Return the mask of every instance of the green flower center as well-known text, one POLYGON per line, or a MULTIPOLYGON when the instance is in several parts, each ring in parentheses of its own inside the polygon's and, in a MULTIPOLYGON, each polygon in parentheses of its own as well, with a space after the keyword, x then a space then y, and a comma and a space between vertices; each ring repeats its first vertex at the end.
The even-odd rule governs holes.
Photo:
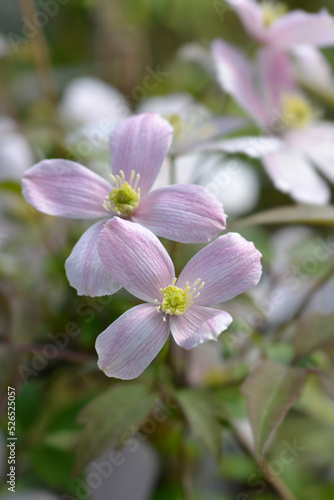
POLYGON ((288 8, 284 3, 280 2, 274 2, 269 0, 265 0, 261 2, 262 17, 264 25, 267 27, 271 26, 274 22, 288 12, 288 8))
MULTIPOLYGON (((169 315, 182 315, 193 303, 193 299, 197 298, 200 294, 199 290, 203 288, 204 284, 200 279, 196 280, 192 287, 190 287, 187 281, 184 290, 176 286, 175 287, 176 278, 174 278, 172 284, 159 291, 162 295, 162 299, 161 303, 157 308, 157 312, 163 312, 169 315)), ((155 301, 157 305, 160 302, 155 301)))
POLYGON ((124 171, 120 170, 120 175, 115 176, 111 175, 112 181, 116 184, 106 197, 104 201, 103 205, 106 210, 115 212, 118 215, 130 216, 134 212, 138 205, 140 200, 140 190, 137 186, 140 178, 139 174, 136 175, 134 170, 131 171, 130 182, 125 181, 124 171))
POLYGON ((317 112, 313 108, 308 100, 301 96, 297 95, 290 94, 286 94, 282 96, 283 119, 284 123, 287 128, 304 128, 317 116, 317 112))
POLYGON ((181 116, 176 113, 174 113, 166 117, 166 118, 172 126, 174 130, 174 138, 178 138, 181 136, 183 127, 181 116))

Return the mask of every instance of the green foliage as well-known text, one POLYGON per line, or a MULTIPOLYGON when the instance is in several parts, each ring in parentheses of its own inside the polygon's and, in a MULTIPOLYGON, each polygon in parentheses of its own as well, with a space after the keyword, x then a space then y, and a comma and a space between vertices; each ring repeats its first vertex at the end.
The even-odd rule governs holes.
POLYGON ((220 399, 207 391, 200 390, 185 389, 177 392, 177 398, 180 403, 185 416, 194 435, 205 445, 209 452, 213 454, 218 461, 221 453, 222 429, 220 421, 226 417, 226 411, 220 399))
POLYGON ((84 427, 79 435, 76 450, 76 455, 74 469, 74 475, 79 472, 91 461, 105 450, 108 446, 120 447, 137 431, 142 420, 149 412, 153 406, 157 396, 148 389, 146 385, 137 383, 128 383, 126 384, 118 384, 112 387, 91 401, 79 414, 78 420, 84 427))
POLYGON ((283 419, 297 397, 300 391, 306 375, 305 371, 301 369, 285 366, 272 361, 265 361, 259 365, 253 370, 243 386, 243 392, 247 397, 248 414, 252 427, 255 443, 255 449, 257 456, 261 458, 265 452, 273 433, 283 419))

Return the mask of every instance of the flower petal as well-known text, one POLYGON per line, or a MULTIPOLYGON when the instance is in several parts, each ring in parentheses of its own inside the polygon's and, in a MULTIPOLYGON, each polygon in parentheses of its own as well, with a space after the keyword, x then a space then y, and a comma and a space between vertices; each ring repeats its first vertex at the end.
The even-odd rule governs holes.
POLYGON ((303 203, 326 204, 330 197, 330 192, 328 187, 308 161, 297 151, 291 148, 287 148, 284 150, 269 154, 262 159, 265 168, 268 174, 277 188, 284 192, 289 193, 291 197, 298 201, 303 203))
POLYGON ((97 251, 97 242, 99 235, 103 228, 106 221, 105 219, 94 224, 81 236, 65 263, 65 269, 70 285, 77 290, 78 295, 84 295, 93 297, 97 296, 110 295, 118 291, 122 287, 106 270, 103 265, 97 251))
POLYGON ((191 306, 183 315, 177 316, 171 316, 170 321, 171 332, 177 344, 185 349, 192 349, 200 344, 210 340, 216 340, 220 333, 228 328, 233 319, 227 312, 220 310, 199 306, 191 306))
POLYGON ((44 160, 29 169, 26 173, 22 181, 22 192, 24 197, 33 207, 42 212, 50 215, 73 218, 89 219, 100 217, 106 217, 107 213, 103 206, 104 198, 109 194, 111 187, 107 181, 90 170, 74 162, 60 159, 54 159, 52 160, 44 160))
POLYGON ((72 124, 75 128, 89 124, 95 123, 95 131, 104 132, 102 125, 106 121, 117 121, 125 118, 130 115, 131 111, 129 104, 123 95, 114 87, 107 84, 98 78, 85 76, 72 79, 63 92, 62 99, 60 105, 60 112, 66 127, 72 124))
POLYGON ((310 81, 314 84, 324 87, 331 86, 332 84, 332 71, 329 63, 319 49, 306 45, 299 45, 293 48, 293 64, 295 71, 297 74, 297 80, 300 81, 300 79, 310 81))
POLYGON ((238 117, 226 116, 217 116, 213 117, 209 115, 201 117, 198 113, 193 115, 189 115, 185 121, 179 137, 174 139, 171 151, 175 154, 180 155, 189 151, 196 150, 199 144, 215 140, 216 138, 236 131, 247 125, 247 120, 238 117))
POLYGON ((164 288, 172 283, 175 273, 173 264, 166 250, 156 236, 149 230, 133 222, 116 217, 108 221, 100 235, 98 242, 98 251, 103 264, 113 277, 128 291, 142 300, 152 302, 156 299, 161 301, 160 288, 164 288))
POLYGON ((334 44, 334 18, 328 13, 326 9, 322 9, 319 13, 312 14, 299 10, 293 11, 283 16, 274 23, 269 30, 270 44, 281 49, 287 49, 297 45, 308 45, 320 47, 330 46, 334 44))
POLYGON ((159 236, 184 243, 195 243, 208 242, 215 236, 225 228, 226 222, 224 212, 221 205, 213 195, 205 188, 201 186, 189 184, 179 184, 158 189, 147 194, 140 203, 135 213, 132 217, 133 221, 142 224, 153 232, 159 236))
POLYGON ((249 289, 257 284, 261 276, 262 270, 260 259, 262 254, 255 248, 253 243, 246 240, 237 233, 230 233, 220 237, 208 245, 196 254, 187 264, 181 273, 177 281, 176 286, 184 288, 188 280, 190 287, 198 278, 205 283, 198 298, 194 299, 194 305, 205 305, 223 302, 231 299, 249 289))
POLYGON ((258 52, 257 59, 257 64, 258 72, 261 82, 261 87, 263 98, 266 104, 266 108, 273 114, 268 121, 268 126, 272 128, 277 118, 277 113, 282 110, 282 98, 284 94, 294 94, 298 92, 296 85, 294 84, 290 61, 288 57, 284 52, 276 50, 264 48, 258 52))
POLYGON ((285 145, 279 138, 271 137, 259 136, 257 137, 238 137, 204 144, 195 149, 199 152, 212 151, 223 151, 230 154, 241 153, 253 158, 260 158, 267 154, 281 149, 285 145))
POLYGON ((162 164, 171 144, 173 132, 172 126, 165 120, 157 114, 153 113, 148 113, 128 118, 118 124, 112 131, 110 137, 110 156, 113 175, 118 175, 120 170, 124 172, 126 181, 130 181, 132 169, 140 176, 139 186, 141 189, 142 194, 148 192, 158 174, 162 164))
POLYGON ((161 349, 166 341, 169 333, 169 321, 163 321, 163 315, 157 313, 156 308, 149 304, 142 304, 132 308, 126 312, 115 321, 97 337, 95 346, 99 357, 98 366, 109 377, 116 377, 125 380, 133 379, 139 376, 155 357, 161 349))
POLYGON ((304 152, 306 156, 310 159, 329 180, 334 183, 334 127, 331 123, 323 122, 316 122, 315 124, 306 129, 299 131, 296 130, 289 133, 289 142, 299 149, 304 152))
POLYGON ((253 70, 249 63, 242 53, 226 42, 217 39, 212 44, 212 55, 215 62, 217 72, 218 80, 224 90, 233 97, 240 106, 260 125, 266 124, 267 115, 262 102, 254 87, 253 76, 253 70))
POLYGON ((259 5, 253 0, 224 0, 231 5, 238 15, 244 27, 251 37, 260 42, 266 41, 266 30, 263 23, 263 17, 261 9, 259 5))
POLYGON ((196 104, 191 94, 183 92, 178 93, 173 93, 166 95, 150 97, 141 102, 136 109, 137 113, 158 113, 163 116, 169 116, 173 114, 182 114, 188 112, 196 104))

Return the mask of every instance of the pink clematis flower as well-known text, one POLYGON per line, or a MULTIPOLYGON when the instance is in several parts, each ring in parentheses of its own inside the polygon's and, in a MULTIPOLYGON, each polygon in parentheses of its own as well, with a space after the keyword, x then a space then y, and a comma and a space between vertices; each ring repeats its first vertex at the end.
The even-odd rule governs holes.
POLYGON ((289 12, 286 5, 282 2, 264 0, 258 3, 253 0, 225 0, 236 12, 245 29, 252 38, 259 43, 275 49, 283 50, 287 50, 299 45, 309 45, 322 47, 334 45, 334 21, 325 8, 315 14, 307 13, 301 10, 297 10, 289 12))
POLYGON ((26 200, 39 211, 51 215, 74 218, 89 219, 100 219, 86 231, 75 246, 65 265, 67 276, 71 285, 76 289, 79 295, 97 296, 115 293, 121 286, 111 274, 107 274, 98 255, 96 244, 99 234, 107 220, 115 216, 127 219, 144 225, 160 236, 185 243, 207 242, 225 228, 225 215, 220 204, 209 191, 200 186, 182 184, 165 187, 149 192, 158 174, 171 143, 173 130, 171 125, 158 115, 151 113, 128 118, 116 125, 110 136, 110 153, 112 169, 111 183, 84 167, 71 161, 54 159, 42 161, 28 170, 23 179, 23 194, 26 200))
POLYGON ((217 149, 223 149, 232 153, 241 152, 262 158, 266 170, 276 187, 301 203, 324 204, 330 199, 330 191, 326 183, 317 173, 314 166, 332 182, 334 182, 334 126, 330 123, 319 119, 319 113, 294 83, 289 60, 283 52, 270 50, 260 50, 254 69, 242 54, 223 40, 214 40, 212 47, 212 53, 215 60, 218 78, 223 89, 234 97, 236 101, 270 137, 246 138, 231 139, 228 144, 215 145, 217 149), (277 149, 270 151, 263 147, 266 140, 276 140, 277 149), (255 82, 256 74, 259 81, 255 82))
POLYGON ((166 250, 153 233, 141 226, 115 217, 107 223, 99 238, 98 249, 102 261, 106 268, 126 290, 147 303, 136 306, 126 312, 97 337, 96 346, 99 357, 98 365, 108 376, 124 379, 131 379, 140 375, 158 353, 166 341, 170 330, 177 344, 186 349, 190 349, 202 343, 216 338, 228 327, 232 320, 230 315, 222 310, 210 308, 205 306, 229 300, 257 284, 261 276, 260 254, 252 244, 233 232, 218 238, 196 254, 187 264, 176 280, 173 264, 166 250))

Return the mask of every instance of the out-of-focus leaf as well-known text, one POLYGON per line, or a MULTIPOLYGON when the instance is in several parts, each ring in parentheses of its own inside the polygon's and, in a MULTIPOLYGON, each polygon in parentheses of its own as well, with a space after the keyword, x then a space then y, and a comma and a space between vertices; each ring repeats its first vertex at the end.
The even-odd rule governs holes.
POLYGON ((324 206, 302 205, 298 205, 296 206, 276 208, 266 211, 257 213, 248 217, 229 223, 229 230, 252 225, 279 224, 287 224, 306 223, 324 225, 334 225, 334 206, 330 205, 324 206))
POLYGON ((79 416, 78 420, 84 427, 78 438, 74 468, 74 474, 78 474, 88 463, 100 454, 109 446, 120 447, 125 434, 127 439, 138 430, 141 421, 149 412, 153 406, 157 397, 155 393, 150 392, 146 385, 134 383, 125 383, 116 385, 91 401, 88 405, 84 407, 79 416))
POLYGON ((334 342, 334 314, 332 314, 325 316, 315 313, 305 317, 297 324, 295 334, 293 340, 293 345, 295 352, 295 361, 310 354, 316 349, 325 347, 329 343, 334 342))
POLYGON ((321 381, 316 377, 308 377, 301 396, 296 403, 296 408, 306 414, 312 417, 313 420, 334 430, 334 408, 333 401, 328 398, 321 386, 321 381))
POLYGON ((222 426, 218 420, 226 418, 226 411, 220 398, 204 390, 192 389, 185 389, 178 392, 176 396, 192 431, 197 438, 202 441, 210 453, 212 453, 218 460, 221 453, 222 426))
POLYGON ((231 454, 226 456, 225 456, 221 463, 220 472, 224 478, 239 481, 247 481, 252 474, 256 473, 257 469, 256 462, 247 456, 242 454, 231 454))
POLYGON ((266 344, 266 350, 270 359, 279 363, 287 364, 292 361, 294 356, 294 352, 293 348, 290 343, 278 343, 274 344, 266 344))
POLYGON ((216 394, 220 397, 226 411, 229 419, 243 419, 247 418, 247 409, 245 399, 240 393, 239 386, 231 386, 219 390, 216 394))
POLYGON ((255 444, 255 451, 258 457, 262 457, 269 443, 269 441, 273 433, 283 419, 298 395, 305 379, 306 371, 301 369, 282 365, 272 361, 265 361, 256 367, 242 386, 242 392, 247 396, 247 401, 248 413, 253 432, 255 444))
POLYGON ((33 469, 42 481, 48 486, 52 488, 59 488, 68 490, 74 493, 74 484, 69 474, 69 470, 71 470, 73 456, 71 454, 49 446, 42 446, 34 449, 31 454, 31 461, 33 469))
POLYGON ((328 373, 323 373, 319 374, 319 379, 326 393, 330 398, 334 400, 334 371, 333 369, 328 373))

